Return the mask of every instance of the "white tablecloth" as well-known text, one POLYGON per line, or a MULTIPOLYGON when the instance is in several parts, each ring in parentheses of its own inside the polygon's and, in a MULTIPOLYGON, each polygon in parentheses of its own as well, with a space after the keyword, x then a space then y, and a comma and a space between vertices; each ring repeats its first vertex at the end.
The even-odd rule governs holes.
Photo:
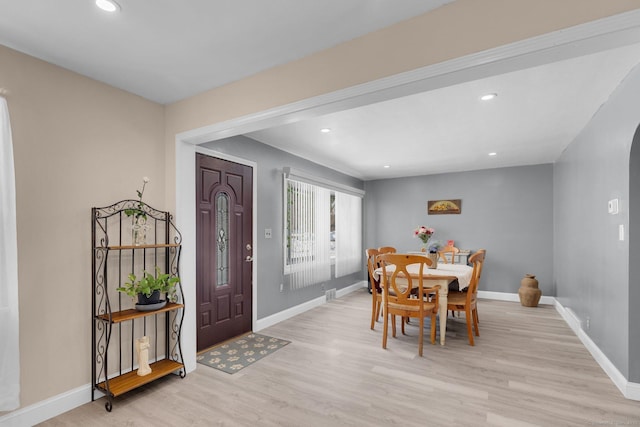
MULTIPOLYGON (((459 290, 464 290, 469 286, 473 271, 472 267, 461 264, 450 264, 438 263, 438 267, 435 269, 424 268, 423 272, 423 276, 454 276, 458 278, 459 290)), ((419 264, 413 264, 406 267, 410 274, 419 274, 419 264)), ((394 265, 388 265, 386 268, 387 272, 392 272, 396 269, 394 265)), ((374 273, 379 277, 382 273, 382 268, 378 268, 374 273)), ((427 283, 425 286, 429 286, 427 283)))

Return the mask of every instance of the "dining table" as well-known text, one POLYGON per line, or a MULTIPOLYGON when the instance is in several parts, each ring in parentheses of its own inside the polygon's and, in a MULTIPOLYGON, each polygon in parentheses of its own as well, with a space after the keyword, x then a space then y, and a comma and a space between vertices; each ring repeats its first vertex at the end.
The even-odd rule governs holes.
MULTIPOLYGON (((439 327, 440 335, 440 344, 445 345, 446 327, 447 318, 448 314, 447 305, 449 286, 457 281, 458 287, 457 291, 462 291, 469 287, 472 275, 473 268, 467 265, 461 264, 454 264, 438 263, 436 268, 429 268, 425 267, 423 270, 423 279, 429 282, 424 284, 425 287, 432 287, 436 285, 440 285, 439 295, 438 299, 440 323, 439 327)), ((420 264, 412 264, 407 266, 408 273, 413 277, 418 277, 420 264)), ((388 276, 395 271, 395 266, 391 264, 384 267, 388 276)), ((374 273, 378 279, 382 276, 383 268, 377 268, 374 273)), ((381 286, 384 286, 384 281, 380 280, 381 286)))

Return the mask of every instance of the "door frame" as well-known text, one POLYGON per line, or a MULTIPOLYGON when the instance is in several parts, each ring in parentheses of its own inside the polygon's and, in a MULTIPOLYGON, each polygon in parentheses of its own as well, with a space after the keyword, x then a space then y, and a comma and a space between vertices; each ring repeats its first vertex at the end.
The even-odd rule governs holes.
POLYGON ((223 153, 204 147, 193 144, 176 138, 176 199, 176 225, 183 237, 181 253, 180 273, 185 303, 185 314, 181 336, 183 357, 186 371, 190 372, 196 369, 197 364, 196 359, 197 336, 196 317, 196 174, 196 153, 218 158, 251 167, 253 168, 252 179, 253 190, 252 195, 253 202, 252 235, 253 246, 252 291, 252 330, 256 330, 257 320, 258 293, 257 288, 257 274, 259 259, 259 250, 256 243, 257 239, 257 163, 253 161, 223 153))

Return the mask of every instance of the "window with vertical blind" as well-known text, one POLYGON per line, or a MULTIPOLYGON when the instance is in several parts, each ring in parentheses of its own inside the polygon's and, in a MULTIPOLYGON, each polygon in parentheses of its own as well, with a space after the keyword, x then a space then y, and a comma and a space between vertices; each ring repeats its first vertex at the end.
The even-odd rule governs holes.
POLYGON ((339 192, 335 192, 335 277, 340 277, 360 271, 362 268, 362 200, 360 197, 339 192))
POLYGON ((362 236, 362 201, 360 197, 341 192, 325 182, 319 185, 309 179, 301 180, 289 173, 285 173, 284 184, 284 266, 285 274, 289 276, 289 285, 291 289, 298 289, 331 280, 331 260, 335 259, 336 277, 347 275, 361 270, 362 236))

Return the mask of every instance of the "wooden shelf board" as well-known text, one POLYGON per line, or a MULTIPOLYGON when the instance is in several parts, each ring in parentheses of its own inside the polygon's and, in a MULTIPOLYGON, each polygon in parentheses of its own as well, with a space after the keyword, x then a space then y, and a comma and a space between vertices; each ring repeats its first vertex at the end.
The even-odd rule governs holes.
MULTIPOLYGON (((155 314, 176 310, 184 307, 184 305, 182 304, 173 303, 169 302, 166 306, 157 310, 149 311, 139 311, 135 309, 130 309, 111 313, 111 323, 118 323, 138 318, 149 316, 155 314)), ((109 321, 109 317, 107 314, 97 315, 98 319, 105 321, 109 321)))
POLYGON ((151 382, 157 379, 184 368, 184 364, 168 359, 164 359, 150 364, 152 371, 150 374, 143 376, 137 376, 137 370, 134 370, 109 380, 109 391, 107 391, 105 382, 101 382, 97 386, 100 390, 111 394, 114 398, 138 387, 151 382))

